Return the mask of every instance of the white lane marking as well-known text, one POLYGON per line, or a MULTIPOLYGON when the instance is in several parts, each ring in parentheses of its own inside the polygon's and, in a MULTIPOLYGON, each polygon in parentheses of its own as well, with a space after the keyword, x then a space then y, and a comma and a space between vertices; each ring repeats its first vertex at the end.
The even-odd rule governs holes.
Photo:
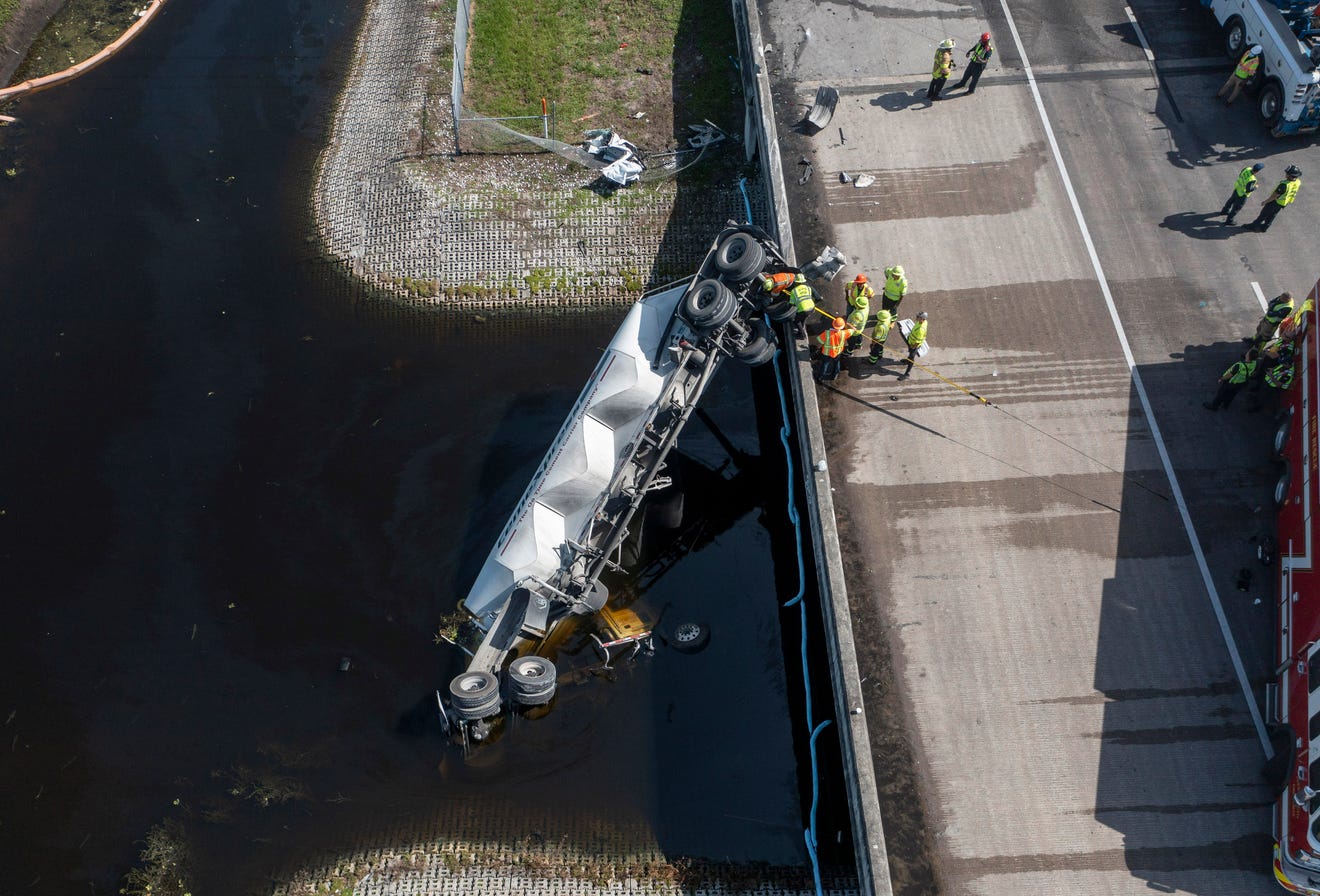
POLYGON ((1135 388, 1188 538, 1204 585, 1227 648, 1250 714, 1266 757, 1272 758, 1274 753, 1242 662, 1241 657, 1211 575, 1175 472, 1113 299, 1110 289, 1064 161, 1019 33, 1006 0, 999 0, 1022 63, 1023 69, 1091 263, 1099 284, 1135 388))
POLYGON ((1129 6, 1125 6, 1124 10, 1128 18, 1134 29, 1148 61, 1153 65, 1155 60, 1153 53, 1138 22, 1129 6))
POLYGON ((1268 305, 1258 282, 1252 281, 1250 284, 1256 296, 1263 311, 1268 310, 1268 305))

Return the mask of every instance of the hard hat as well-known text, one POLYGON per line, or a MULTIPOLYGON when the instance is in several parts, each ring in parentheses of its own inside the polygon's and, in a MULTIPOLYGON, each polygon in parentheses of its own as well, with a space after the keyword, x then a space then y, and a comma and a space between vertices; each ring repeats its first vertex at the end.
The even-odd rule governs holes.
POLYGON ((1259 172, 1264 169, 1263 163, 1257 163, 1251 167, 1252 172, 1255 173, 1259 172))
POLYGON ((1298 178, 1302 175, 1301 169, 1294 165, 1289 165, 1285 170, 1285 174, 1289 179, 1298 178))
POLYGON ((1263 47, 1258 44, 1252 46, 1249 51, 1249 56, 1260 56, 1263 52, 1263 47))
POLYGON ((836 317, 834 320, 832 325, 834 329, 841 329, 845 327, 846 323, 845 319, 841 317, 836 317))
POLYGON ((928 312, 922 311, 917 314, 917 319, 922 320, 928 320, 928 312))
POLYGON ((981 43, 987 43, 990 41, 991 37, 990 33, 986 32, 981 35, 980 39, 981 43))
POLYGON ((938 45, 940 49, 953 49, 955 45, 955 41, 951 38, 947 38, 938 45))
POLYGON ((887 274, 897 277, 902 277, 904 274, 904 269, 900 264, 887 269, 887 274))
POLYGON ((855 278, 855 282, 864 284, 868 282, 868 278, 866 274, 860 272, 855 278))
POLYGON ((798 284, 802 284, 806 283, 806 278, 804 274, 799 272, 794 275, 794 283, 798 284))

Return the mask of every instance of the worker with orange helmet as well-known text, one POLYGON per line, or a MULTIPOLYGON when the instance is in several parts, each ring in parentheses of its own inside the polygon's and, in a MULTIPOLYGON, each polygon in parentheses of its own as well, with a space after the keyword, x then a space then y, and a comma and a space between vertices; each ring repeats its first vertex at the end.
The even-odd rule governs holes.
POLYGON ((829 382, 837 378, 841 365, 841 358, 847 342, 855 333, 854 329, 848 325, 843 317, 835 317, 831 326, 817 337, 821 359, 817 377, 820 382, 829 382))
POLYGON ((847 323, 854 329, 855 335, 848 341, 847 354, 855 351, 861 344, 863 331, 870 317, 870 301, 875 295, 874 289, 870 287, 866 273, 859 273, 852 282, 848 283, 845 288, 845 296, 849 309, 847 323))
POLYGON ((980 37, 980 41, 964 54, 969 61, 960 80, 953 89, 960 89, 970 81, 967 94, 973 94, 986 65, 993 55, 994 49, 991 43, 991 36, 989 32, 985 32, 980 37))

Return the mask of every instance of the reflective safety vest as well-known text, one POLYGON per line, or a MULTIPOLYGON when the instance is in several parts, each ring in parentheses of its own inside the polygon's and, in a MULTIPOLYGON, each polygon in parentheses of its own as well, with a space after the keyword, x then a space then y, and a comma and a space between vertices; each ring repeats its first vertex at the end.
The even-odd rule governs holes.
POLYGON ((809 312, 815 309, 814 292, 811 286, 805 283, 798 283, 788 293, 789 300, 798 312, 809 312))
POLYGON ((886 272, 886 281, 884 287, 884 297, 893 302, 898 302, 903 298, 908 288, 908 282, 903 275, 894 273, 894 268, 888 268, 886 272))
POLYGON ((853 307, 866 306, 869 304, 869 300, 874 296, 874 289, 867 283, 858 283, 854 281, 848 284, 845 288, 845 297, 849 305, 853 307))
POLYGON ((1287 299, 1277 298, 1272 301, 1264 315, 1264 319, 1271 324, 1277 327, 1281 322, 1291 314, 1294 309, 1294 300, 1290 297, 1287 299))
POLYGON ((762 279, 762 288, 771 295, 782 293, 798 282, 805 282, 803 275, 790 272, 781 272, 762 279))
POLYGON ((1240 385, 1247 382, 1254 373, 1257 365, 1257 361, 1240 361, 1236 362, 1227 369, 1221 379, 1226 381, 1231 384, 1240 385))
POLYGON ((831 328, 818 335, 817 340, 822 348, 822 353, 829 358, 838 357, 844 349, 848 338, 855 334, 850 326, 839 329, 831 328))
POLYGON ((877 312, 875 324, 873 331, 873 339, 878 343, 882 343, 886 340, 893 322, 893 316, 891 312, 882 309, 877 312))
POLYGON ((1283 355, 1285 349, 1288 344, 1284 339, 1276 337, 1267 341, 1260 351, 1260 356, 1274 362, 1283 355))
POLYGON ((848 325, 857 331, 857 333, 861 333, 869 316, 869 305, 865 303, 859 306, 854 306, 854 310, 848 315, 847 320, 848 325))
POLYGON ((1234 191, 1237 196, 1244 197, 1250 192, 1254 190, 1257 179, 1251 167, 1247 166, 1242 169, 1238 176, 1234 186, 1234 191))
POLYGON ((932 78, 936 79, 947 78, 951 72, 953 64, 952 57, 952 53, 948 50, 942 49, 938 49, 935 54, 932 78))
POLYGON ((912 348, 916 348, 925 342, 926 336, 928 329, 928 321, 922 320, 917 320, 907 335, 907 344, 912 348))
POLYGON ((978 43, 967 54, 973 64, 985 64, 992 56, 994 51, 992 46, 988 43, 978 43))
POLYGON ((1235 76, 1245 81, 1255 75, 1259 67, 1260 60, 1261 56, 1252 56, 1249 51, 1240 60, 1234 72, 1235 76))
POLYGON ((1294 378, 1295 366, 1292 362, 1278 364, 1266 372, 1263 379, 1268 386, 1278 389, 1286 389, 1291 386, 1294 378))
POLYGON ((1282 181, 1276 188, 1276 191, 1279 195, 1276 201, 1279 206, 1283 207, 1292 203, 1301 185, 1300 178, 1282 181))

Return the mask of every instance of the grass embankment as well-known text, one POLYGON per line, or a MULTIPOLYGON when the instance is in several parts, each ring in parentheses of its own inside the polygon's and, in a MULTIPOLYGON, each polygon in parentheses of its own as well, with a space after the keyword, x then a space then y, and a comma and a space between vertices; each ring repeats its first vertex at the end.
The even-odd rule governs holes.
POLYGON ((13 17, 18 7, 18 0, 0 0, 0 28, 7 24, 13 17))
POLYGON ((672 142, 676 133, 707 118, 731 131, 741 126, 738 73, 731 59, 738 53, 728 0, 481 0, 474 5, 472 34, 465 83, 465 106, 487 116, 539 115, 542 96, 555 102, 560 139, 572 142, 582 127, 615 127, 644 149, 657 150, 672 142))
MULTIPOLYGON (((143 0, 68 0, 37 37, 13 78, 14 83, 59 72, 92 56, 122 35, 137 19, 136 12, 147 4, 143 0)), ((17 6, 17 0, 0 0, 0 25, 4 24, 6 5, 17 6)))

